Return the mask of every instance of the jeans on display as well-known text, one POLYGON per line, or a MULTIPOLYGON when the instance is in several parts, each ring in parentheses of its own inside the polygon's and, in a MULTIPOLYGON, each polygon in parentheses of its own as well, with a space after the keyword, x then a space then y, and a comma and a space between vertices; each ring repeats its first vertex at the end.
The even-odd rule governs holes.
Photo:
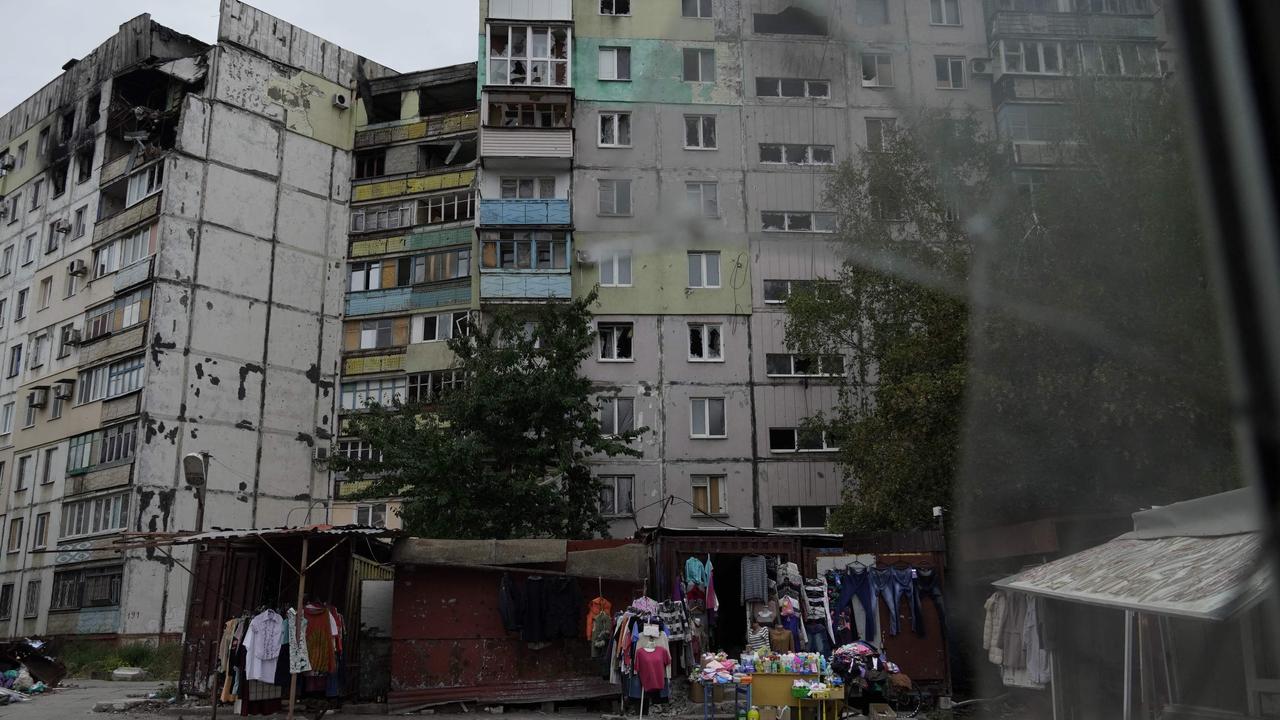
POLYGON ((917 596, 928 596, 933 603, 937 611, 941 630, 945 639, 946 635, 946 619, 941 582, 934 569, 916 569, 916 586, 917 596))
POLYGON ((824 622, 818 621, 806 623, 805 627, 809 638, 809 651, 818 653, 826 657, 830 657, 833 650, 832 644, 824 622))
MULTIPOLYGON (((899 612, 898 602, 904 589, 899 584, 899 573, 897 568, 871 568, 870 573, 872 592, 886 603, 888 611, 888 634, 892 636, 898 635, 900 631, 899 612)), ((902 569, 908 581, 909 592, 913 605, 913 609, 918 609, 918 600, 914 591, 914 584, 910 583, 910 569, 902 569)), ((913 624, 918 623, 918 618, 913 615, 913 624)))
POLYGON ((832 612, 851 610, 850 602, 856 597, 863 608, 866 620, 862 629, 854 631, 863 639, 869 640, 875 637, 876 622, 873 599, 873 588, 870 569, 858 570, 850 569, 841 575, 841 593, 832 612))
POLYGON ((900 597, 905 593, 908 598, 912 615, 911 622, 913 631, 919 636, 924 636, 924 630, 920 608, 920 603, 915 582, 915 570, 911 568, 892 567, 890 570, 895 586, 894 592, 900 597))

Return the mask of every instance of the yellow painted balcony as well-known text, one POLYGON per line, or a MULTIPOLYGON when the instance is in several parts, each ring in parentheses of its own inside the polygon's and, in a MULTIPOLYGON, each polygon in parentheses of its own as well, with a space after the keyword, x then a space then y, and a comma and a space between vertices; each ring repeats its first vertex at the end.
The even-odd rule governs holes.
POLYGON ((410 177, 358 185, 353 188, 352 201, 359 202, 384 199, 413 194, 468 187, 473 183, 476 174, 474 170, 461 171, 437 174, 420 177, 410 177))
POLYGON ((437 136, 447 135, 477 129, 479 125, 479 111, 468 111, 433 117, 407 124, 357 131, 354 145, 359 148, 427 138, 437 136))

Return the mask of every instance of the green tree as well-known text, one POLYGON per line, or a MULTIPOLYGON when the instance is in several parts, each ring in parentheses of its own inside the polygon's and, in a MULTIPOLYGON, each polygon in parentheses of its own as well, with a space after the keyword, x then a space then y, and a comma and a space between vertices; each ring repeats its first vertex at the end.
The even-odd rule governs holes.
POLYGON ((838 531, 896 530, 927 523, 933 505, 946 505, 959 458, 962 405, 966 377, 967 309, 957 292, 967 276, 972 244, 957 209, 990 194, 992 179, 1003 176, 1002 157, 975 117, 959 119, 925 112, 886 133, 884 148, 839 165, 828 187, 829 201, 839 212, 838 236, 848 257, 837 276, 814 285, 814 292, 793 292, 788 301, 787 343, 808 355, 844 354, 849 362, 838 406, 831 415, 813 418, 810 430, 826 429, 839 443, 839 464, 849 480, 844 502, 832 516, 831 526, 838 531))
POLYGON ((921 113, 890 132, 884 152, 868 152, 836 169, 827 200, 840 211, 839 238, 847 261, 817 293, 794 293, 788 302, 788 342, 803 353, 844 352, 851 360, 837 409, 811 423, 835 434, 847 492, 830 525, 838 531, 894 530, 929 525, 935 504, 953 508, 961 524, 1013 522, 1053 514, 1136 508, 1234 487, 1218 339, 1203 269, 1203 234, 1197 215, 1196 190, 1174 88, 1169 84, 1081 78, 1061 87, 1072 100, 1056 107, 1059 138, 1037 149, 1058 166, 1050 172, 1014 169, 1008 149, 973 119, 954 121, 938 113, 921 113))
POLYGON ((591 382, 579 373, 581 362, 591 355, 596 339, 590 308, 597 298, 595 292, 567 303, 545 303, 524 314, 501 308, 468 334, 448 341, 465 383, 423 403, 398 403, 388 407, 372 406, 352 418, 346 432, 372 444, 374 459, 333 458, 331 466, 352 481, 369 481, 365 496, 400 496, 403 500, 401 515, 407 532, 426 537, 465 538, 590 537, 608 530, 599 508, 600 485, 586 463, 592 455, 640 455, 629 443, 644 432, 643 428, 617 436, 603 435, 591 382))

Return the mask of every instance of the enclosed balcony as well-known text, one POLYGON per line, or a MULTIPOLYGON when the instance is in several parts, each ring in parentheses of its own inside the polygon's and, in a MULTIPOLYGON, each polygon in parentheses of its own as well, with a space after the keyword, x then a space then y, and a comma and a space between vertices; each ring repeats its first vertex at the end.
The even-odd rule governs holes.
POLYGON ((570 299, 572 288, 569 262, 571 247, 570 233, 562 231, 493 231, 482 234, 480 293, 481 301, 531 301, 551 299, 570 299))
POLYGON ((534 225, 538 226, 571 224, 571 214, 570 201, 566 199, 480 199, 480 226, 505 226, 534 225))

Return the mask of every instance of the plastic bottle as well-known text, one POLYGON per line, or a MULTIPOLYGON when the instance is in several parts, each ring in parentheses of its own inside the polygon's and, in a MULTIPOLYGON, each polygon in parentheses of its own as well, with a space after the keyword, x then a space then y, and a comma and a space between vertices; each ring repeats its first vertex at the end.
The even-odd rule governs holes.
POLYGON ((747 720, 760 720, 760 714, 757 706, 752 705, 747 714, 747 720))

